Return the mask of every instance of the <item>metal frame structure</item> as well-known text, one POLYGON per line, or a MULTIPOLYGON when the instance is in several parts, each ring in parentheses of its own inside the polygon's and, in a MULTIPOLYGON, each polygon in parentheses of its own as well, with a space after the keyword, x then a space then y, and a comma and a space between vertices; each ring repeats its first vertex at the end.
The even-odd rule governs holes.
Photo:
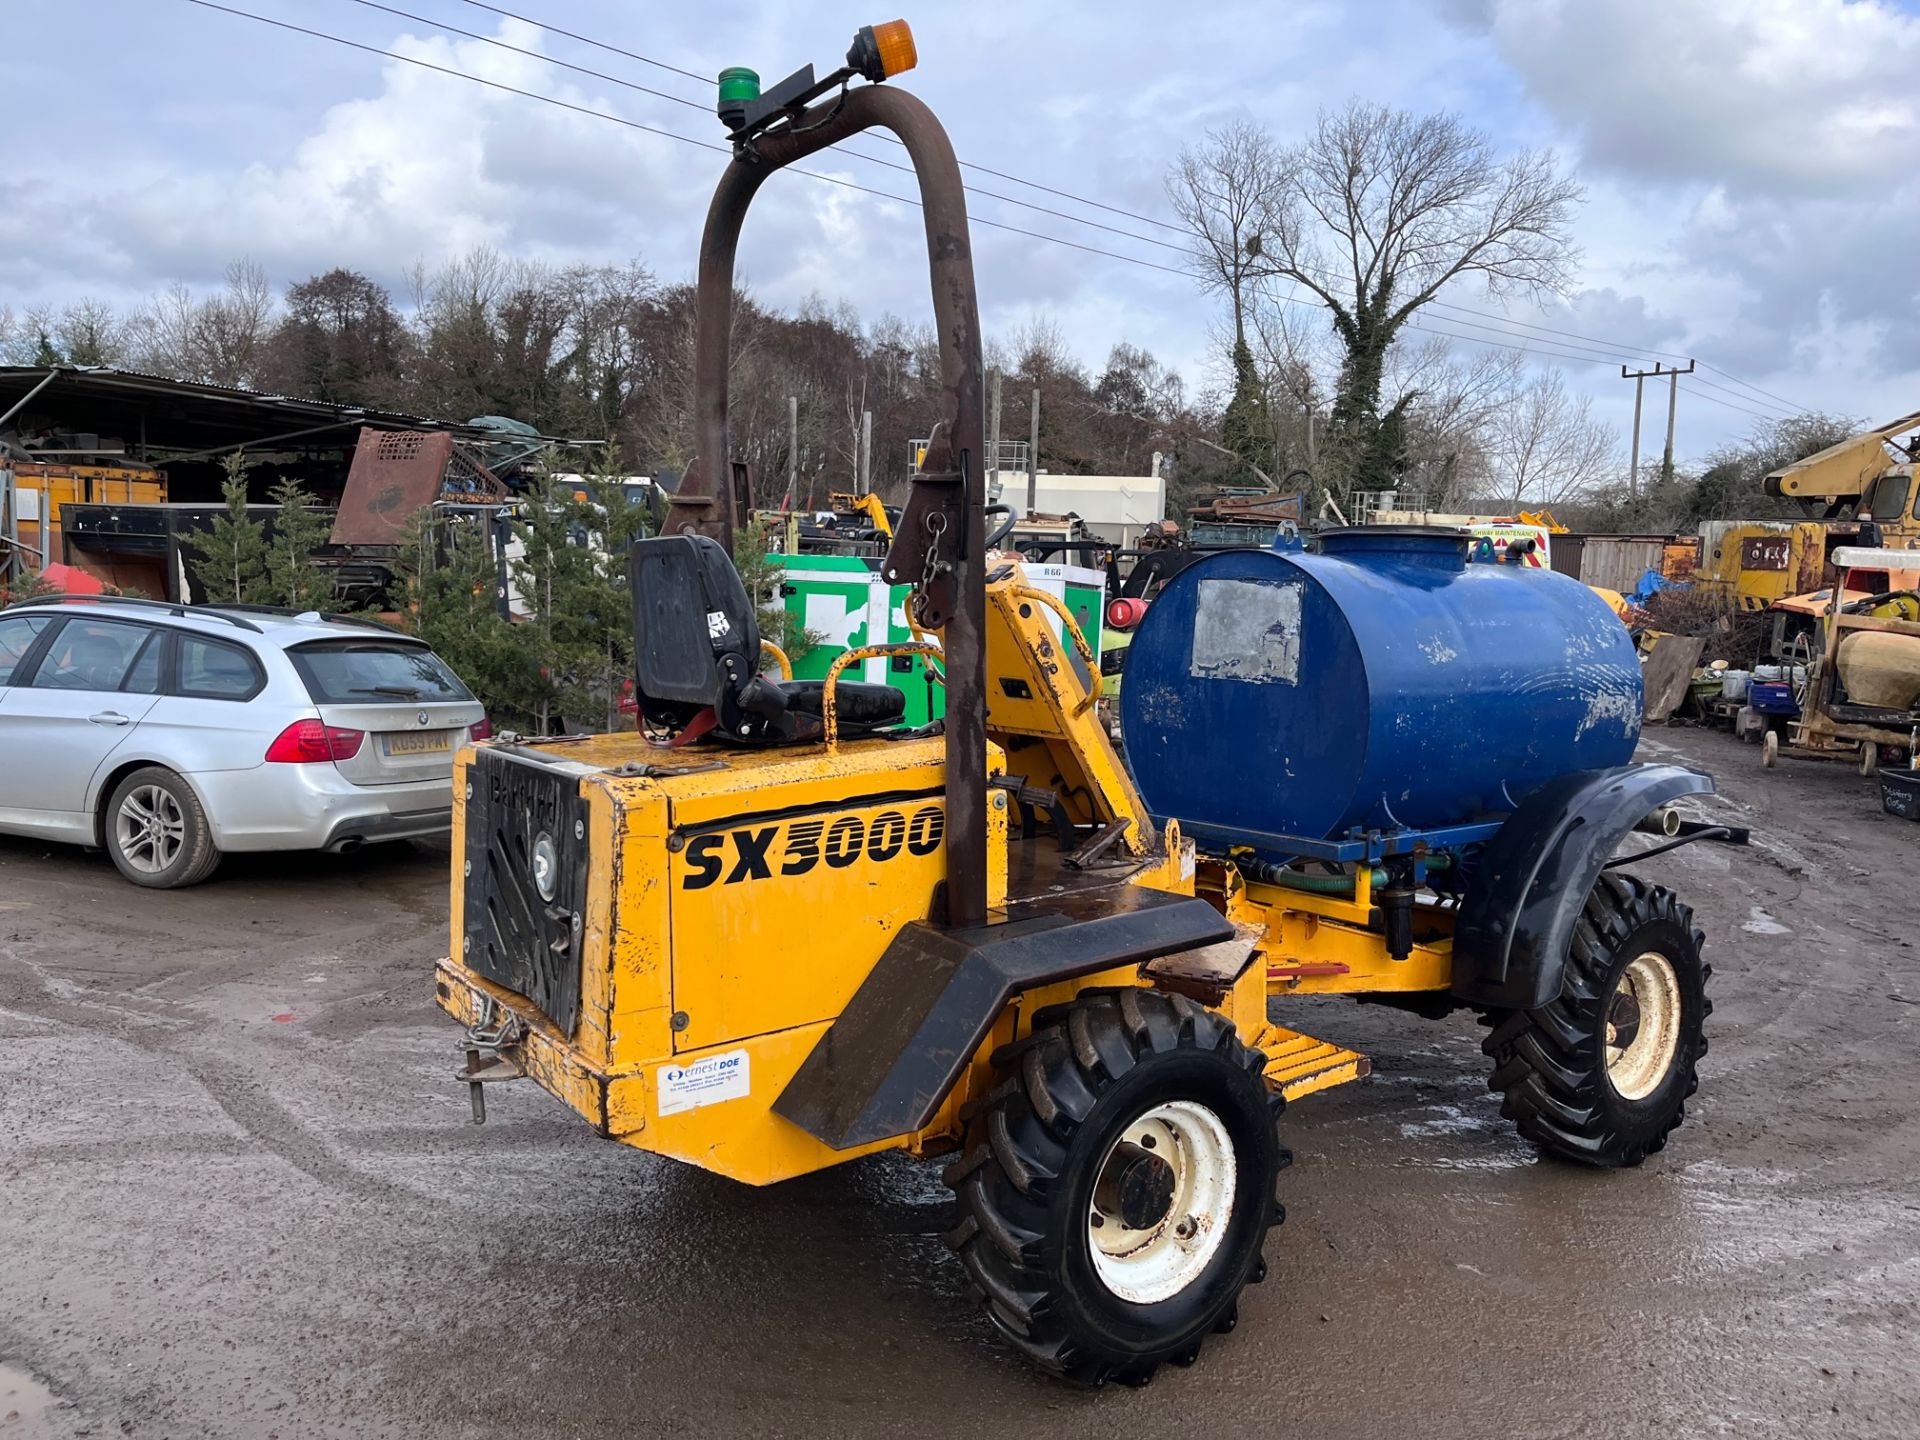
POLYGON ((706 534, 731 550, 742 495, 728 437, 728 381, 736 257, 740 229, 754 196, 774 171, 875 126, 889 130, 904 144, 917 179, 924 215, 946 419, 937 426, 882 571, 888 582, 915 586, 919 627, 942 632, 948 702, 945 736, 948 790, 946 907, 951 925, 978 926, 987 920, 986 705, 984 547, 984 391, 981 338, 963 181, 951 143, 929 107, 908 92, 877 86, 846 91, 801 112, 784 128, 744 136, 714 193, 701 242, 696 309, 696 455, 669 504, 664 534, 706 534))
MULTIPOLYGON (((1842 747, 1845 741, 1858 746, 1863 774, 1876 767, 1878 746, 1910 749, 1913 733, 1904 727, 1913 716, 1892 718, 1891 723, 1874 723, 1880 717, 1851 719, 1836 712, 1835 687, 1838 676, 1838 655, 1842 641, 1849 633, 1874 632, 1911 636, 1920 645, 1920 622, 1846 613, 1848 576, 1852 570, 1920 570, 1920 548, 1911 551, 1845 546, 1835 548, 1830 558, 1836 572, 1825 613, 1823 646, 1816 672, 1810 677, 1799 718, 1792 722, 1789 743, 1794 752, 1811 756, 1838 757, 1855 753, 1842 747)), ((1768 732, 1766 764, 1780 752, 1774 732, 1768 732)))

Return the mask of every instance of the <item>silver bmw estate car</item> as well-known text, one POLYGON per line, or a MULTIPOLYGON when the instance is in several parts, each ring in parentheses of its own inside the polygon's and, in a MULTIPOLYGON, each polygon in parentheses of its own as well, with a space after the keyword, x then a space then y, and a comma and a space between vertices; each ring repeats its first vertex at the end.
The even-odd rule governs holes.
POLYGON ((450 829, 452 761, 461 746, 488 733, 484 708, 427 645, 373 625, 311 612, 293 615, 242 607, 193 607, 115 598, 66 596, 27 601, 0 612, 0 831, 104 848, 128 881, 163 889, 207 879, 225 852, 308 849, 344 852, 370 842, 435 836, 450 829))

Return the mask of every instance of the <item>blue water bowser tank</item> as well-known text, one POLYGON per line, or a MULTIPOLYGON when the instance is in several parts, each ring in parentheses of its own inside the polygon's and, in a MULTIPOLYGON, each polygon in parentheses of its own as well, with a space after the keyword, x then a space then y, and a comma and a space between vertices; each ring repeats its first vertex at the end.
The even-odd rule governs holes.
POLYGON ((1468 564, 1463 532, 1379 525, 1326 533, 1317 554, 1231 550, 1195 563, 1167 584, 1142 621, 1128 650, 1121 707, 1126 756, 1152 813, 1233 829, 1323 840, 1361 829, 1433 828, 1508 813, 1529 791, 1561 773, 1626 763, 1642 729, 1642 680, 1635 648, 1622 622, 1594 592, 1566 575, 1520 565, 1468 564))

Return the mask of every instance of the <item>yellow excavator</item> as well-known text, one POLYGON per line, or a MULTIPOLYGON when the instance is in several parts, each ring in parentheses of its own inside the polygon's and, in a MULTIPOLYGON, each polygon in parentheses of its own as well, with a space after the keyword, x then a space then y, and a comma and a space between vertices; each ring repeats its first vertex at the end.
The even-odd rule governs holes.
POLYGON ((1825 505, 1823 518, 1834 519, 1850 508, 1858 519, 1880 525, 1883 535, 1891 531, 1920 537, 1920 507, 1914 504, 1915 451, 1920 445, 1920 412, 1916 412, 1856 435, 1768 474, 1763 484, 1770 496, 1798 499, 1810 514, 1817 505, 1825 505), (1896 438, 1904 433, 1910 438, 1904 443, 1896 438))
MULTIPOLYGON (((1904 549, 1920 547, 1920 497, 1914 496, 1916 444, 1920 444, 1920 411, 1860 433, 1778 469, 1764 478, 1764 490, 1771 496, 1798 500, 1806 519, 1710 521, 1701 526, 1702 550, 1694 584, 1736 609, 1791 614, 1776 650, 1807 627, 1803 621, 1825 609, 1825 588, 1835 580, 1831 555, 1840 546, 1904 549)), ((1876 578, 1863 572, 1858 578, 1869 585, 1876 578)))

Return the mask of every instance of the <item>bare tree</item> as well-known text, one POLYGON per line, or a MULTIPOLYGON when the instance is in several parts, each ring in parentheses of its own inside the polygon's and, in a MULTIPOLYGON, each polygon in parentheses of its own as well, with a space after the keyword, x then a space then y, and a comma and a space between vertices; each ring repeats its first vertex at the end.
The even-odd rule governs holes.
MULTIPOLYGON (((1196 169, 1210 189, 1189 188, 1196 202, 1181 213, 1196 241, 1197 260, 1214 259, 1201 281, 1208 290, 1288 280, 1326 306, 1344 353, 1330 412, 1353 481, 1389 485, 1400 466, 1405 410, 1381 410, 1381 386, 1387 353, 1405 325, 1451 283, 1476 277, 1492 293, 1555 291, 1565 287, 1575 255, 1567 224, 1582 192, 1547 151, 1527 151, 1500 159, 1487 135, 1446 114, 1423 116, 1358 101, 1323 115, 1300 145, 1280 150, 1256 130, 1218 148, 1241 166, 1231 187, 1196 169)), ((1170 188, 1180 192, 1190 167, 1184 155, 1170 188)))
POLYGON ((228 386, 245 386, 255 383, 275 318, 274 293, 261 266, 244 258, 227 266, 225 288, 218 294, 200 299, 183 283, 176 283, 134 317, 128 330, 128 347, 141 367, 174 378, 228 386))
POLYGON ((1221 420, 1221 442, 1259 475, 1276 466, 1275 436, 1266 393, 1247 338, 1258 285, 1278 272, 1267 239, 1277 228, 1284 212, 1286 167, 1282 152, 1266 129, 1243 119, 1208 133, 1204 146, 1184 149, 1164 182, 1169 200, 1191 237, 1190 264, 1205 293, 1227 295, 1233 320, 1229 357, 1235 383, 1221 420))
POLYGON ((1266 418, 1273 436, 1273 457, 1276 473, 1300 468, 1317 475, 1329 393, 1322 377, 1338 372, 1331 334, 1318 320, 1317 312, 1297 301, 1261 288, 1249 310, 1252 348, 1265 396, 1266 418))
POLYGON ((16 364, 55 363, 82 366, 108 366, 122 363, 127 355, 128 327, 108 303, 85 297, 58 310, 49 305, 36 306, 17 317, 9 307, 0 307, 0 360, 16 364))
POLYGON ((1191 265, 1205 293, 1227 295, 1232 311, 1234 345, 1246 345, 1254 290, 1260 281, 1276 273, 1275 261, 1266 251, 1266 239, 1276 230, 1285 200, 1285 165, 1283 153, 1268 131, 1249 120, 1241 120, 1207 133, 1205 145, 1183 149, 1164 183, 1170 203, 1192 238, 1191 265))
POLYGON ((1390 412, 1404 415, 1402 489, 1408 502, 1433 510, 1456 509, 1473 496, 1487 494, 1492 484, 1487 431, 1499 409, 1510 402, 1525 382, 1525 357, 1510 349, 1485 349, 1460 358, 1443 337, 1429 336, 1420 344, 1398 343, 1388 353, 1383 373, 1383 394, 1390 412))
POLYGON ((63 358, 70 364, 85 366, 110 366, 120 364, 126 357, 127 327, 109 304, 92 298, 84 298, 62 309, 54 328, 54 339, 63 358))
POLYGON ((1486 426, 1495 494, 1508 507, 1561 505, 1596 489, 1618 466, 1619 439, 1612 427, 1593 418, 1591 397, 1569 394, 1559 369, 1542 370, 1503 403, 1493 408, 1486 426))

